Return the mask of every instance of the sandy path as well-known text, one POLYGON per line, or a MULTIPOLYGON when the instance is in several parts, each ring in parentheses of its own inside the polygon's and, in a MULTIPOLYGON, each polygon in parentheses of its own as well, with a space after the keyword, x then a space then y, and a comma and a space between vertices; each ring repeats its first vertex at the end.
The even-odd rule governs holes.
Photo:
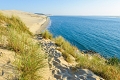
POLYGON ((57 46, 56 46, 54 42, 50 40, 46 40, 44 39, 40 36, 37 37, 41 45, 44 50, 48 55, 48 60, 50 72, 52 73, 52 76, 49 77, 49 80, 104 80, 104 79, 96 75, 91 71, 87 69, 83 69, 77 68, 79 69, 75 68, 77 69, 74 68, 75 64, 67 63, 64 59, 61 52, 56 49, 57 46))

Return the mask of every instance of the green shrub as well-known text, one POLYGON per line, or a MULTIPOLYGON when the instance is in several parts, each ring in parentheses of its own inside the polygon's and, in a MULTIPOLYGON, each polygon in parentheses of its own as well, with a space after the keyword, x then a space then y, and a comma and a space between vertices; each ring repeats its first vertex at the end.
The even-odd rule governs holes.
POLYGON ((108 58, 108 62, 107 63, 111 65, 119 65, 120 64, 120 60, 116 57, 110 57, 112 58, 108 58))

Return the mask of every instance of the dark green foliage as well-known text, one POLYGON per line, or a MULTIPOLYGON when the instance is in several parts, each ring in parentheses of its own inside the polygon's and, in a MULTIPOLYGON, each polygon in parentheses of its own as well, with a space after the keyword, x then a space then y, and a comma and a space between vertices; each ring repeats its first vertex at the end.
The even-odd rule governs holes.
POLYGON ((108 58, 108 62, 107 63, 111 65, 119 65, 120 63, 120 59, 119 59, 116 57, 110 57, 112 58, 108 58))

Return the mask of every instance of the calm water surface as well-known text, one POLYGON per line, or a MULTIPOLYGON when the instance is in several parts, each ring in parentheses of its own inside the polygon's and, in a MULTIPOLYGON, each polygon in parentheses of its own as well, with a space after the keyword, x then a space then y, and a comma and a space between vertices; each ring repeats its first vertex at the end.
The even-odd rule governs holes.
POLYGON ((62 36, 71 43, 76 46, 81 50, 93 50, 97 52, 106 57, 117 56, 119 59, 120 57, 120 18, 118 17, 108 17, 90 16, 52 16, 50 17, 51 21, 51 26, 47 27, 54 36, 58 36, 60 35, 62 36))

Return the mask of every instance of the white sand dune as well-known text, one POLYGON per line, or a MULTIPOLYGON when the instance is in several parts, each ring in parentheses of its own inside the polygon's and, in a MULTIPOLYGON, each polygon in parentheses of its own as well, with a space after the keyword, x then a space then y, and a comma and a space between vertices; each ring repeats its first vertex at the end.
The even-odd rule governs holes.
POLYGON ((21 11, 13 10, 0 10, 0 12, 1 12, 6 15, 9 16, 13 16, 11 15, 16 16, 18 16, 26 25, 33 34, 37 34, 41 32, 46 28, 49 23, 49 18, 47 16, 43 15, 39 15, 31 13, 21 11))

